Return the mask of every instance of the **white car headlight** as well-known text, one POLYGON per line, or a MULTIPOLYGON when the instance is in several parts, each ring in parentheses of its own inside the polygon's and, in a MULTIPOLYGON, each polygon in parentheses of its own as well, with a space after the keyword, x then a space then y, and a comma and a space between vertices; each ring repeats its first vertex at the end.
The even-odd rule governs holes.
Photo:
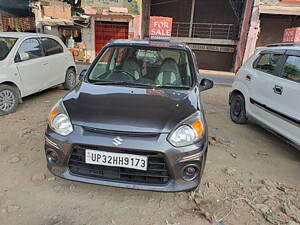
POLYGON ((196 112, 181 122, 170 134, 168 138, 169 142, 174 146, 177 147, 181 147, 193 144, 198 141, 203 137, 205 129, 204 127, 204 123, 202 113, 199 111, 196 112))
POLYGON ((52 109, 49 115, 48 120, 49 125, 52 130, 57 133, 63 136, 66 136, 73 132, 73 127, 68 114, 61 100, 52 108, 52 109))

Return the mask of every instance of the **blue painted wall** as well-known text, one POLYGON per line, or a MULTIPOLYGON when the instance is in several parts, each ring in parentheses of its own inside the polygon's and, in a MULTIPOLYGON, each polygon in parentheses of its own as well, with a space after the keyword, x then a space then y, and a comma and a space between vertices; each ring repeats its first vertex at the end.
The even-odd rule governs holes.
POLYGON ((0 12, 2 16, 8 16, 21 17, 25 17, 32 16, 32 12, 29 6, 29 0, 0 0, 0 12))

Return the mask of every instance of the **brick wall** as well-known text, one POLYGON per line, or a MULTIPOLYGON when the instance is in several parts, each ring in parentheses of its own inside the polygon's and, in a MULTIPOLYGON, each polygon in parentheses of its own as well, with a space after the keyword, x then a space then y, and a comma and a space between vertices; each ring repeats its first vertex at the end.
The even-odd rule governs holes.
POLYGON ((55 19, 71 19, 71 7, 69 4, 57 1, 51 0, 53 1, 47 1, 42 3, 43 16, 45 17, 49 17, 55 19))

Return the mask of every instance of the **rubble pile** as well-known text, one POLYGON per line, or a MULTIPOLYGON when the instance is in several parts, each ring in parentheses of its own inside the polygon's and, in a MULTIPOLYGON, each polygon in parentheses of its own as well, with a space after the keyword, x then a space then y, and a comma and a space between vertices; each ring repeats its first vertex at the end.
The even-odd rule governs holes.
POLYGON ((300 189, 296 187, 290 187, 275 181, 272 181, 268 179, 257 179, 251 178, 245 182, 234 178, 231 173, 229 176, 226 172, 229 169, 224 169, 224 176, 217 180, 215 179, 210 179, 203 181, 201 186, 189 194, 189 199, 194 202, 195 206, 194 211, 210 222, 217 225, 226 224, 227 219, 231 221, 233 217, 237 217, 240 215, 245 215, 249 218, 249 222, 254 221, 258 224, 272 224, 277 225, 281 224, 294 225, 300 225, 300 189))

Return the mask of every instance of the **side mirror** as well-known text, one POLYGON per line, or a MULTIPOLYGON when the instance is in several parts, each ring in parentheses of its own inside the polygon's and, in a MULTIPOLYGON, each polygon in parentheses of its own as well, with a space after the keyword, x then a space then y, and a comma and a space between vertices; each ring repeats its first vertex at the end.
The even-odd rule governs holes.
POLYGON ((83 80, 84 79, 86 75, 87 69, 83 69, 80 74, 79 76, 79 80, 83 80))
POLYGON ((30 57, 28 53, 19 53, 20 61, 25 61, 30 59, 30 57))
POLYGON ((201 80, 200 85, 201 91, 207 90, 213 88, 214 84, 214 82, 208 79, 205 79, 205 78, 201 80))

